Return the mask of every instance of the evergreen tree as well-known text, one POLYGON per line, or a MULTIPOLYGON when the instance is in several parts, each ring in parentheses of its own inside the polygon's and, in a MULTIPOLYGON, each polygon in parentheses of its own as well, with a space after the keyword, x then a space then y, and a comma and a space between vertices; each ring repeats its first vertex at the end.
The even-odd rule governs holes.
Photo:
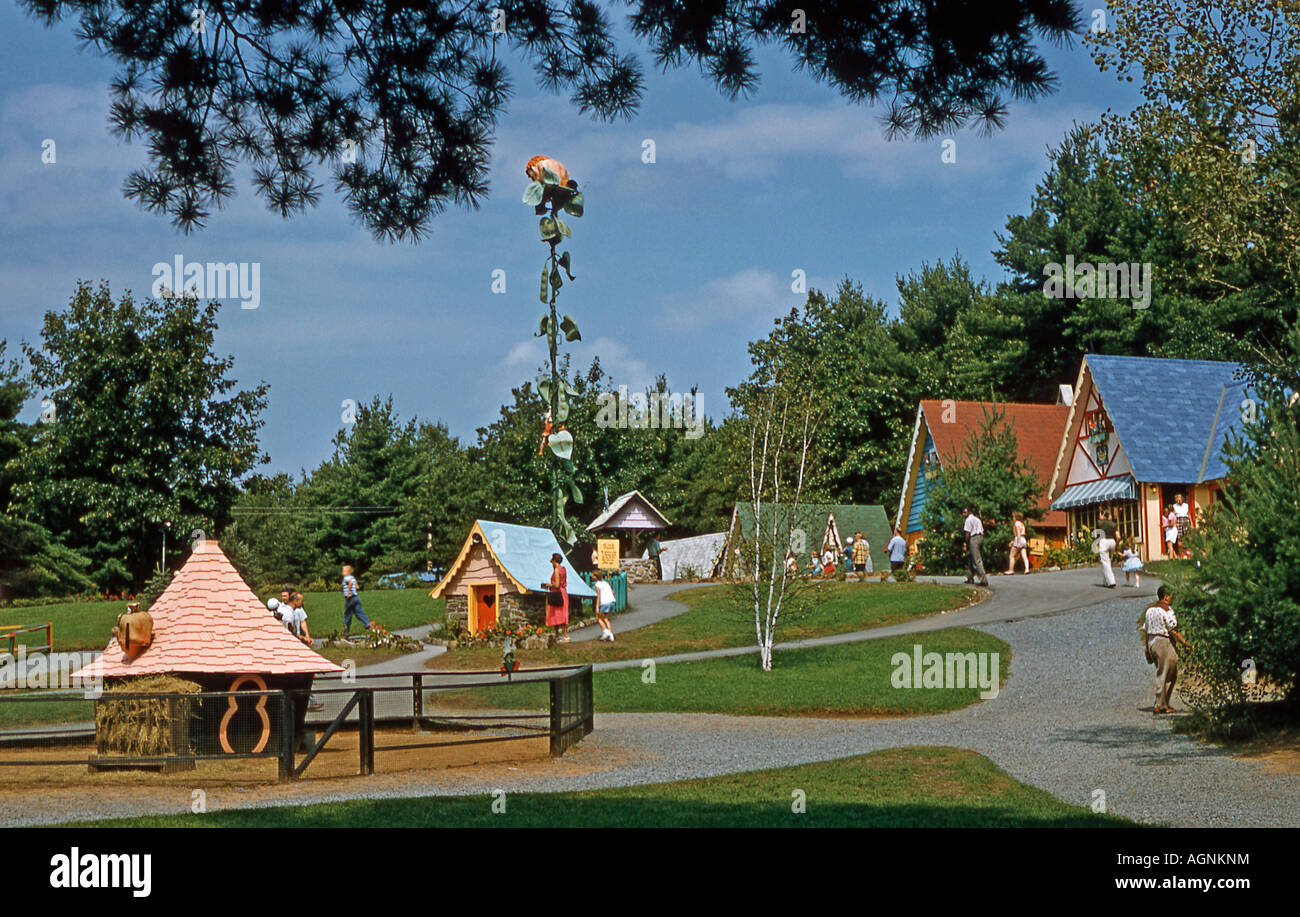
POLYGON ((1229 471, 1221 493, 1188 539, 1195 565, 1188 585, 1177 593, 1180 623, 1192 646, 1190 663, 1203 690, 1198 700, 1212 715, 1231 721, 1250 717, 1244 703, 1252 692, 1243 681, 1243 667, 1253 662, 1256 681, 1289 698, 1292 721, 1298 716, 1296 684, 1300 669, 1300 404, 1294 399, 1296 366, 1300 364, 1300 327, 1291 335, 1292 361, 1285 378, 1263 370, 1255 375, 1253 399, 1258 417, 1223 446, 1229 471))

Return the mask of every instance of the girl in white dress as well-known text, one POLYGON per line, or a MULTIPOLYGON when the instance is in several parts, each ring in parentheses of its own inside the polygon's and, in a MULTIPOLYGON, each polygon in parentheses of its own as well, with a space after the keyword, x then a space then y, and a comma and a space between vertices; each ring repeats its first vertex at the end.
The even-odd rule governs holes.
POLYGON ((1125 559, 1122 569, 1125 575, 1125 584, 1140 588, 1140 571, 1144 568, 1138 552, 1138 547, 1135 540, 1130 540, 1126 544, 1123 554, 1125 559), (1133 578, 1133 583, 1129 582, 1130 574, 1133 578))

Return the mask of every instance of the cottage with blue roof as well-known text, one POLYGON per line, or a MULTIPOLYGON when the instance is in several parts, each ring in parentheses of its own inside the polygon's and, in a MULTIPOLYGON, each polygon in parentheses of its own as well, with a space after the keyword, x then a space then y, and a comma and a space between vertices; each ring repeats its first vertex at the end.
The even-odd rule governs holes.
MULTIPOLYGON (((472 633, 478 633, 496 623, 545 625, 547 588, 552 573, 551 556, 563 553, 553 533, 548 529, 480 520, 476 520, 459 554, 440 583, 430 594, 435 598, 445 597, 448 619, 464 623, 472 633)), ((595 591, 584 582, 566 558, 564 562, 571 605, 584 598, 595 599, 595 591)))
POLYGON ((1165 556, 1161 512, 1181 493, 1187 501, 1194 526, 1198 508, 1209 507, 1216 499, 1227 470, 1221 451, 1228 434, 1238 429, 1251 407, 1251 396, 1238 363, 1089 354, 1084 356, 1049 492, 1055 496, 1050 508, 1067 512, 1070 533, 1091 532, 1103 507, 1112 509, 1121 538, 1137 538, 1145 561, 1165 556))

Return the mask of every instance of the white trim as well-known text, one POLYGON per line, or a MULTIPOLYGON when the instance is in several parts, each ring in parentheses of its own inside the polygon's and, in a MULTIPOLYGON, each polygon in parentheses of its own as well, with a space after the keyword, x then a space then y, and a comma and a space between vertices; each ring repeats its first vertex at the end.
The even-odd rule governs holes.
POLYGON ((918 402, 916 421, 905 467, 905 476, 900 497, 900 501, 895 523, 895 528, 901 528, 904 524, 902 519, 904 506, 908 504, 909 486, 911 482, 911 471, 918 437, 922 422, 923 406, 918 402))

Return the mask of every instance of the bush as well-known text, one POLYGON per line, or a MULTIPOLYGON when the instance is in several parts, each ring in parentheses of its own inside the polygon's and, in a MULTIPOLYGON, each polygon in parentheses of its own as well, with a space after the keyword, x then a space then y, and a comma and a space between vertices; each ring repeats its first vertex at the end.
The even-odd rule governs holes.
POLYGON ((1061 567, 1080 564, 1093 564, 1098 563, 1098 555, 1092 551, 1092 542, 1087 532, 1077 532, 1065 540, 1063 546, 1048 545, 1045 550, 1042 561, 1044 567, 1057 566, 1061 567))

